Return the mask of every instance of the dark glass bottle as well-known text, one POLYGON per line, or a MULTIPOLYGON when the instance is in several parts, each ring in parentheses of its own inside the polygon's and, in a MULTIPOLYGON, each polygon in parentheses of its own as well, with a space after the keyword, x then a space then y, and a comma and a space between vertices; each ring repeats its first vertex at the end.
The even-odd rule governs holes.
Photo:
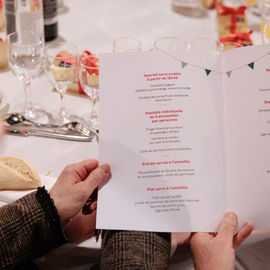
POLYGON ((57 0, 43 0, 43 7, 44 25, 44 29, 45 41, 49 41, 54 39, 57 37, 58 33, 57 13, 57 0))

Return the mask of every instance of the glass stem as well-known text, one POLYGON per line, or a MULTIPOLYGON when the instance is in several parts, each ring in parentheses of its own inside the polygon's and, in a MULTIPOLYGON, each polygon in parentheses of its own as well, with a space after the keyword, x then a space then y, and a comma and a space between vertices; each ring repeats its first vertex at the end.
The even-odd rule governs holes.
POLYGON ((27 116, 31 114, 32 114, 32 109, 33 111, 32 105, 30 92, 30 88, 31 80, 25 80, 23 81, 24 83, 25 99, 25 108, 24 106, 25 115, 27 116))
POLYGON ((60 103, 59 116, 62 118, 64 118, 66 115, 65 105, 64 100, 64 96, 65 90, 61 90, 59 91, 60 97, 60 103))
POLYGON ((97 104, 96 106, 97 102, 97 98, 96 98, 92 101, 93 105, 92 112, 91 113, 91 117, 90 115, 91 119, 96 118, 97 118, 97 104))

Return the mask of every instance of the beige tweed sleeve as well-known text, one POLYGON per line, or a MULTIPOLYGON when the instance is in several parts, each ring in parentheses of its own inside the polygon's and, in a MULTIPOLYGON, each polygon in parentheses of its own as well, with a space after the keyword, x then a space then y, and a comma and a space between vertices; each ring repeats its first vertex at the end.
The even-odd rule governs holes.
POLYGON ((106 238, 104 248, 101 259, 100 266, 100 270, 163 270, 168 269, 170 257, 170 234, 150 232, 130 231, 111 231, 106 238))
POLYGON ((57 213, 57 210, 44 187, 37 190, 12 203, 0 208, 0 269, 3 270, 12 269, 21 263, 28 261, 41 256, 47 253, 52 249, 63 244, 66 240, 61 228, 60 219, 57 213))

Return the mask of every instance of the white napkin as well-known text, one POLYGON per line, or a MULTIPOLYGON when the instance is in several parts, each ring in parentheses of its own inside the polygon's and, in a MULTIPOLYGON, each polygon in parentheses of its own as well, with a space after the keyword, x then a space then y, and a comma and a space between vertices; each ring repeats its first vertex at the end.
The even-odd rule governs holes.
MULTIPOLYGON (((36 190, 34 189, 30 189, 32 190, 14 191, 15 190, 9 191, 0 191, 0 206, 5 204, 10 203, 17 200, 26 195, 36 190)), ((45 176, 41 175, 40 177, 41 177, 42 186, 45 185, 46 189, 49 190, 51 189, 56 180, 56 177, 45 176)))

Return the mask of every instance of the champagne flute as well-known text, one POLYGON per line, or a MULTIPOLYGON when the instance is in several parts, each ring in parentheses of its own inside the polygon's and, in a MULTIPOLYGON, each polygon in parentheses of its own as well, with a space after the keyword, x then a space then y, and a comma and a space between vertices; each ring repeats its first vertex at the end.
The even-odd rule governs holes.
POLYGON ((45 111, 33 106, 32 103, 30 93, 30 86, 33 79, 40 73, 44 59, 45 52, 44 49, 44 41, 42 37, 34 32, 30 31, 23 31, 19 32, 14 32, 9 34, 6 38, 6 45, 5 49, 8 62, 11 69, 15 75, 19 80, 23 82, 25 94, 25 100, 24 109, 18 109, 27 119, 33 120, 37 120, 41 118, 45 115, 45 111))
POLYGON ((90 117, 90 127, 96 131, 98 131, 99 127, 98 118, 98 108, 97 103, 98 99, 99 81, 99 60, 97 56, 92 54, 82 58, 80 62, 79 73, 79 81, 82 88, 92 102, 93 106, 92 111, 90 117))
POLYGON ((65 108, 64 101, 64 95, 69 85, 71 85, 75 80, 77 73, 78 57, 77 48, 72 44, 67 43, 63 42, 54 42, 47 46, 46 47, 46 54, 44 67, 50 82, 55 88, 59 94, 60 98, 60 106, 58 112, 53 112, 53 120, 52 120, 55 124, 60 125, 72 121, 77 120, 77 117, 69 114, 65 108))

